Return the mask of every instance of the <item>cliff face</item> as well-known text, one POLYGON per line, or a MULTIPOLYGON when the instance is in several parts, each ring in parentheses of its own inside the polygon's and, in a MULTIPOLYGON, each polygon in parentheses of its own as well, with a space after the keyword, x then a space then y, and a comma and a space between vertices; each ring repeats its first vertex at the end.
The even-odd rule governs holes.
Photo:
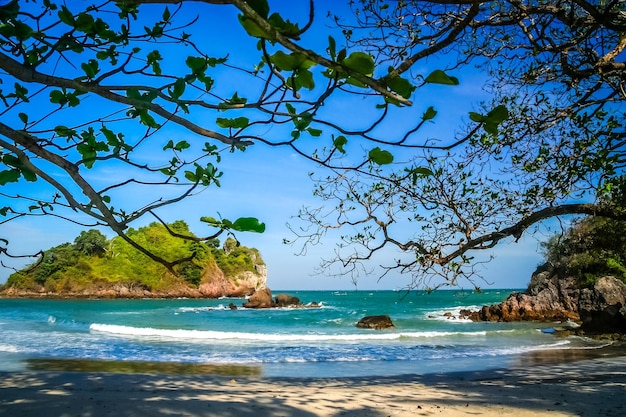
POLYGON ((229 297, 242 297, 251 295, 259 288, 266 287, 267 275, 267 268, 265 264, 255 262, 254 267, 255 271, 242 271, 238 273, 233 277, 226 277, 223 272, 217 266, 207 269, 198 288, 198 292, 204 297, 210 298, 229 297))

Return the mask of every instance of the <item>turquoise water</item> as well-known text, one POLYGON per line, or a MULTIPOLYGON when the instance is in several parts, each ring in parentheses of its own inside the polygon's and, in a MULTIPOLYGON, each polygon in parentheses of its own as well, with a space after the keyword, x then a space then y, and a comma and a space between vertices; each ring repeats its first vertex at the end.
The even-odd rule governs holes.
POLYGON ((229 303, 241 306, 243 299, 201 300, 22 300, 0 299, 0 370, 18 370, 25 359, 89 359, 146 361, 209 364, 260 365, 264 376, 333 377, 340 376, 381 376, 484 369, 509 365, 526 353, 538 350, 594 346, 593 342, 576 337, 558 338, 540 331, 543 325, 535 323, 476 323, 443 316, 447 311, 456 316, 461 308, 477 309, 484 304, 497 303, 507 297, 511 290, 488 290, 480 294, 460 291, 416 292, 408 293, 389 291, 287 291, 305 303, 318 302, 321 308, 292 309, 230 310, 229 303), (359 329, 354 326, 362 316, 388 314, 396 325, 396 329, 380 331, 359 329))

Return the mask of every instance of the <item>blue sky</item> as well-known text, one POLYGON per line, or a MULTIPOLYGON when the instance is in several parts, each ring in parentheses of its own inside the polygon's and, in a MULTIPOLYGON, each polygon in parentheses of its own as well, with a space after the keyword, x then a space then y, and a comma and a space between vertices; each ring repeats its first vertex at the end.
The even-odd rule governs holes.
MULTIPOLYGON (((313 184, 307 174, 317 168, 287 148, 269 148, 257 145, 250 147, 245 153, 225 154, 220 166, 224 173, 220 188, 212 187, 158 214, 170 221, 181 219, 187 221, 198 236, 210 233, 206 225, 197 220, 202 216, 223 216, 230 219, 253 216, 266 223, 266 232, 262 234, 249 233, 237 235, 242 244, 258 248, 268 266, 268 285, 273 289, 354 289, 354 283, 347 277, 330 277, 314 274, 322 258, 331 256, 334 247, 332 239, 323 240, 323 244, 309 249, 306 256, 294 255, 300 248, 283 245, 282 240, 293 238, 286 225, 302 206, 318 206, 322 203, 312 196, 313 184)), ((455 74, 462 80, 459 87, 430 86, 417 91, 413 108, 403 112, 401 117, 391 121, 398 129, 406 122, 406 116, 419 118, 427 107, 433 105, 439 111, 438 122, 431 125, 423 132, 424 137, 436 137, 450 133, 450 126, 459 126, 480 99, 485 97, 481 87, 485 75, 476 70, 462 74, 455 74)), ((534 270, 541 260, 536 239, 528 238, 517 243, 501 245, 490 253, 497 258, 486 266, 483 275, 485 282, 477 281, 482 288, 525 288, 534 270)), ((0 234, 11 237, 12 253, 29 253, 73 240, 84 228, 49 218, 27 218, 3 224, 0 234)), ((220 16, 211 30, 226 34, 212 45, 214 57, 231 52, 232 64, 245 57, 246 48, 253 48, 255 42, 248 39, 243 43, 233 40, 242 38, 242 30, 236 21, 236 11, 220 6, 211 9, 220 16)), ((303 41, 311 47, 322 49, 326 46, 328 31, 326 10, 337 10, 337 1, 316 2, 316 26, 303 41)), ((344 122, 357 121, 372 114, 371 107, 364 107, 357 97, 329 104, 328 112, 336 114, 338 120, 344 122)), ((390 275, 379 281, 379 274, 359 278, 356 289, 389 289, 405 287, 412 279, 408 276, 390 275)), ((93 182, 118 176, 123 179, 124 173, 111 168, 91 172, 93 182)), ((302 1, 286 12, 286 16, 293 20, 302 20, 304 9, 297 6, 309 3, 302 1)), ((166 141, 170 137, 184 137, 189 134, 168 126, 163 133, 161 141, 166 141)), ((143 201, 150 197, 137 192, 123 195, 126 204, 143 201)), ((415 71, 427 73, 437 68, 438 63, 431 61, 432 67, 416 67, 415 71)), ((270 128, 264 134, 278 136, 284 133, 278 128, 270 128)), ((230 85, 245 85, 245 78, 230 79, 230 85)), ((0 270, 0 283, 6 279, 10 270, 0 270)), ((143 223, 132 224, 139 227, 154 220, 147 217, 143 223)), ((403 158, 400 150, 396 155, 397 159, 403 158)), ((394 252, 388 252, 389 259, 393 258, 394 252)), ((102 231, 109 236, 113 236, 112 232, 102 231)))

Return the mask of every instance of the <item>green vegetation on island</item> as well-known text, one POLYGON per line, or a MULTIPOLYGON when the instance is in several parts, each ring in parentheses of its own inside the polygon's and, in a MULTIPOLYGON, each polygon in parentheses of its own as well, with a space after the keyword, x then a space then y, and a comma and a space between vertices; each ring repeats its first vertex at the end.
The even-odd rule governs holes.
MULTIPOLYGON (((127 233, 132 239, 165 259, 184 260, 173 268, 175 273, 170 272, 166 267, 133 248, 119 236, 109 239, 97 230, 84 231, 71 243, 65 243, 45 251, 40 260, 11 275, 4 288, 13 288, 21 290, 33 290, 42 289, 51 293, 78 292, 92 288, 96 285, 102 287, 118 283, 140 287, 150 291, 163 292, 182 285, 193 289, 221 272, 225 278, 236 281, 241 274, 247 271, 257 274, 256 266, 264 264, 257 249, 240 246, 233 238, 227 238, 222 248, 218 239, 201 242, 176 238, 162 224, 154 223, 138 229, 130 229, 127 233)), ((193 236, 185 222, 180 220, 168 225, 170 230, 181 235, 193 236)))

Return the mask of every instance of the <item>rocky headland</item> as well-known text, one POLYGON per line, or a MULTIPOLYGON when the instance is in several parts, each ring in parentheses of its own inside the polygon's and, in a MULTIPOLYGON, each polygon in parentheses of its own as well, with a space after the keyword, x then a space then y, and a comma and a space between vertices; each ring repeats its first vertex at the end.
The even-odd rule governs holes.
POLYGON ((119 282, 95 281, 81 288, 73 289, 49 290, 43 285, 34 287, 22 288, 11 286, 0 291, 0 297, 11 298, 45 298, 68 299, 132 299, 155 298, 241 298, 251 296, 257 289, 265 287, 267 279, 267 270, 264 264, 258 264, 256 273, 244 271, 232 278, 226 277, 220 269, 214 267, 205 273, 200 284, 196 287, 180 282, 170 285, 164 289, 154 289, 137 282, 119 282))
POLYGON ((541 267, 534 273, 526 291, 513 293, 499 305, 483 306, 479 311, 461 310, 460 317, 477 321, 493 321, 506 322, 519 321, 556 322, 567 323, 562 327, 589 335, 626 335, 626 284, 613 276, 605 276, 598 279, 591 286, 581 288, 576 279, 571 277, 562 278, 545 267, 541 267))
MULTIPOLYGON (((251 296, 257 289, 266 287, 267 267, 257 249, 243 246, 230 237, 221 244, 217 239, 205 242, 177 239, 162 224, 154 223, 137 230, 129 231, 135 240, 142 243, 146 248, 166 259, 182 260, 175 266, 169 269, 141 253, 119 237, 108 239, 95 229, 83 232, 71 243, 65 243, 47 250, 32 264, 12 274, 5 285, 0 287, 0 297, 23 298, 95 298, 100 299, 125 298, 210 298, 251 296)), ((179 234, 193 236, 185 222, 178 221, 168 226, 179 234)))

